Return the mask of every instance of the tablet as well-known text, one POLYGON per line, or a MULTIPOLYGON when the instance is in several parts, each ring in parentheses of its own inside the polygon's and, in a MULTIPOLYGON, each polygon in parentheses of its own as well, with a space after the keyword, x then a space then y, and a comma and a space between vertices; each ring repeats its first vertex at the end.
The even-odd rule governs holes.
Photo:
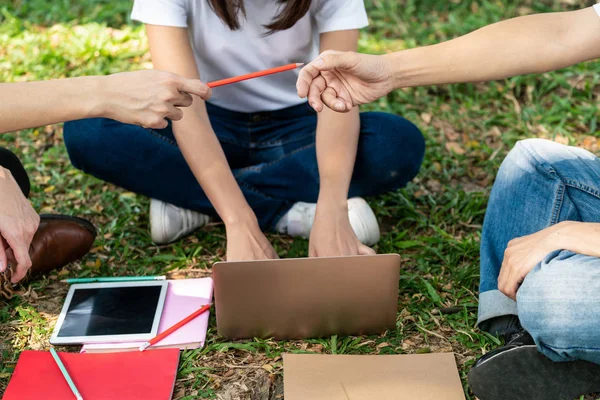
POLYGON ((146 341, 156 336, 158 329, 169 281, 140 281, 138 282, 115 282, 107 283, 75 284, 71 286, 65 302, 50 340, 50 344, 72 344, 141 341, 146 341))

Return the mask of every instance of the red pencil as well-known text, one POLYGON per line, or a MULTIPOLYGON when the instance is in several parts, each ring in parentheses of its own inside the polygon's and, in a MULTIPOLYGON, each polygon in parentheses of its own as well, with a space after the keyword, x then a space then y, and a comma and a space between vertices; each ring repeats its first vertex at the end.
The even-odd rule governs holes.
POLYGON ((304 63, 294 63, 278 67, 246 74, 235 77, 225 79, 211 82, 207 83, 208 86, 212 88, 246 80, 264 76, 295 69, 302 66, 304 63))
POLYGON ((211 304, 207 304, 202 307, 193 313, 186 317, 163 332, 154 337, 150 341, 146 342, 140 346, 139 350, 143 351, 149 347, 154 345, 169 335, 185 325, 211 308, 211 304))

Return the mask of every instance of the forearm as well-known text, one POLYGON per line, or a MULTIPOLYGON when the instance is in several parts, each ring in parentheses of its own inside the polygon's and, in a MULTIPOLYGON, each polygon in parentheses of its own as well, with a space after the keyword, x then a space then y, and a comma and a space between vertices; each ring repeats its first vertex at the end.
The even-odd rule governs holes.
POLYGON ((238 185, 227 162, 224 152, 211 126, 204 106, 196 103, 184 112, 184 118, 180 121, 174 123, 174 133, 180 148, 190 168, 217 212, 226 225, 242 222, 249 219, 255 219, 254 215, 238 185))
MULTIPOLYGON (((228 225, 240 222, 247 222, 254 224, 255 216, 245 199, 230 169, 221 146, 211 126, 204 101, 195 96, 193 105, 183 111, 183 118, 173 123, 174 134, 178 144, 191 170, 222 220, 228 225)), ((186 29, 148 25, 147 30, 153 62, 155 68, 165 70, 192 79, 201 79, 197 68, 186 29)))
MULTIPOLYGON (((320 179, 320 189, 318 203, 322 206, 326 204, 336 207, 345 208, 347 204, 348 192, 356 157, 360 127, 359 108, 355 108, 346 114, 340 114, 328 109, 318 114, 318 120, 316 136, 316 145, 317 157, 320 179)), ((356 51, 358 39, 358 30, 348 30, 323 33, 320 37, 320 50, 356 51)))
POLYGON ((69 79, 21 83, 12 83, 0 84, 0 133, 41 126, 60 122, 97 116, 101 113, 102 98, 100 91, 102 87, 100 77, 82 77, 69 79))
POLYGON ((388 60, 394 76, 394 84, 395 88, 425 85, 467 82, 476 82, 494 80, 523 74, 544 72, 561 68, 584 61, 600 57, 600 47, 597 42, 600 35, 600 18, 591 7, 580 11, 531 15, 515 18, 490 25, 459 38, 435 45, 398 52, 384 56, 388 60))
POLYGON ((345 207, 348 196, 348 192, 356 157, 359 136, 360 124, 358 107, 345 114, 340 114, 327 109, 319 113, 316 138, 317 157, 320 179, 319 204, 327 203, 336 206, 345 207))
POLYGON ((579 254, 596 257, 600 257, 600 223, 595 223, 573 222, 569 221, 559 224, 554 236, 555 250, 563 249, 572 251, 579 254))

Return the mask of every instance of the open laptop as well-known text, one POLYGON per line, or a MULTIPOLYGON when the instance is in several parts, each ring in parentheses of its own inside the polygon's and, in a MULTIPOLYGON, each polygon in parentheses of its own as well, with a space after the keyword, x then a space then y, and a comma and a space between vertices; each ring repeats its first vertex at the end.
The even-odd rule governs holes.
POLYGON ((222 336, 235 339, 254 338, 296 339, 322 337, 333 335, 352 335, 375 334, 395 328, 398 303, 398 286, 400 267, 400 257, 396 254, 383 255, 319 258, 285 259, 258 261, 216 263, 213 267, 214 290, 218 333, 222 336))

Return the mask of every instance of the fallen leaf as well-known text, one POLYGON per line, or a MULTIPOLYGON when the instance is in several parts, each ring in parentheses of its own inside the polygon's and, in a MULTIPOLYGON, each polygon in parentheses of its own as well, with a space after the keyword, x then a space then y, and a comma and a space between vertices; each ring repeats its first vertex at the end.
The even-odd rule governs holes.
POLYGON ((595 152, 598 148, 598 142, 597 138, 589 136, 588 136, 583 139, 582 143, 582 147, 587 150, 593 152, 595 152))
POLYGON ((429 190, 434 193, 436 193, 440 192, 442 188, 442 184, 438 180, 434 179, 429 179, 425 184, 425 185, 427 188, 429 190))
POLYGON ((417 199, 421 198, 422 197, 426 194, 426 192, 422 190, 417 190, 417 191, 413 193, 413 197, 417 199))
POLYGON ((472 141, 467 142, 466 146, 469 148, 479 148, 481 145, 481 143, 475 140, 470 140, 472 141))
POLYGON ((555 142, 565 145, 569 145, 569 139, 566 137, 560 135, 556 135, 554 139, 555 142))
POLYGON ((447 150, 456 154, 461 155, 463 155, 467 152, 456 142, 447 142, 445 146, 447 150))
POLYGON ((222 376, 226 378, 233 376, 235 373, 236 372, 232 369, 230 369, 222 376))
POLYGON ((415 346, 415 343, 409 340, 404 340, 401 346, 403 350, 407 350, 415 346))
POLYGON ((429 125, 432 119, 432 114, 428 113, 421 113, 421 118, 425 124, 429 125))
POLYGON ((498 138, 502 136, 502 134, 500 128, 496 126, 494 126, 489 132, 488 130, 487 136, 495 138, 498 138))
POLYGON ((44 185, 48 183, 51 179, 51 176, 38 176, 34 178, 36 182, 42 185, 44 185))
POLYGON ((533 13, 533 11, 530 7, 524 6, 522 6, 517 9, 518 14, 522 16, 523 15, 527 15, 533 13))
POLYGON ((522 111, 521 106, 519 102, 516 98, 512 93, 508 93, 510 94, 506 94, 504 97, 509 100, 513 103, 515 113, 519 116, 520 116, 522 111))
POLYGON ((312 346, 311 351, 318 353, 322 353, 323 351, 323 345, 319 344, 315 344, 317 345, 312 346))
POLYGON ((445 130, 444 133, 446 137, 449 141, 455 141, 459 139, 460 137, 459 133, 452 129, 447 129, 449 130, 445 130))
POLYGON ((96 253, 103 250, 104 249, 103 246, 99 246, 92 248, 90 251, 90 253, 96 253))
POLYGON ((264 364, 262 367, 265 371, 270 372, 273 370, 273 366, 269 364, 264 364))

